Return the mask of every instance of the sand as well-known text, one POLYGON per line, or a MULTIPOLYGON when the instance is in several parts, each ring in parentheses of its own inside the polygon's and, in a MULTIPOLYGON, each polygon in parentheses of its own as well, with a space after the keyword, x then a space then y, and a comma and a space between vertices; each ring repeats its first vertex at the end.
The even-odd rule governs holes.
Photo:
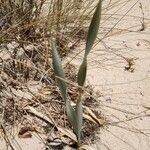
MULTIPOLYGON (((116 11, 121 5, 114 8, 104 14, 101 23, 101 27, 99 34, 100 39, 106 34, 102 33, 105 32, 104 29, 109 30, 108 28, 113 27, 118 20, 127 12, 128 12, 126 16, 117 24, 113 30, 106 39, 105 37, 102 42, 95 46, 89 57, 88 61, 89 66, 87 78, 88 82, 94 87, 95 91, 97 90, 103 95, 98 98, 100 104, 100 108, 96 108, 106 115, 110 122, 110 125, 101 129, 97 135, 99 138, 94 146, 96 150, 150 150, 150 112, 149 108, 150 104, 150 39, 150 21, 149 23, 150 15, 150 1, 146 0, 142 0, 138 2, 132 0, 126 3, 116 14, 117 15, 112 15, 110 19, 106 20, 109 17, 105 14, 110 14, 116 11), (129 59, 132 64, 130 68, 128 63, 129 59), (130 9, 136 2, 136 4, 130 11, 130 9), (144 29, 142 26, 144 22, 144 29), (142 11, 140 5, 142 5, 142 11), (141 19, 144 17, 144 21, 141 19)), ((74 64, 79 64, 75 59, 74 64)), ((82 56, 82 55, 77 57, 79 60, 82 56)), ((126 1, 119 1, 119 3, 124 2, 126 1)))
MULTIPOLYGON (((94 47, 88 59, 88 65, 87 84, 91 84, 95 90, 102 94, 97 99, 100 104, 100 107, 96 109, 104 114, 109 121, 109 125, 105 126, 99 130, 96 136, 98 137, 93 145, 93 149, 98 150, 150 150, 150 66, 150 4, 150 0, 142 0, 138 1, 132 0, 129 1, 125 0, 118 1, 114 0, 104 2, 104 7, 108 6, 109 2, 113 3, 117 2, 113 8, 109 10, 109 8, 104 10, 99 33, 99 38, 102 38, 105 34, 111 28, 118 22, 119 22, 112 31, 103 40, 94 47), (143 11, 139 8, 141 3, 143 11), (109 19, 110 14, 114 13, 115 12, 109 19), (125 17, 122 16, 127 13, 125 17), (145 19, 143 21, 143 15, 145 19)), ((32 148, 34 150, 41 150, 43 146, 40 139, 36 138, 20 140, 19 143, 23 150, 28 150, 32 148)), ((77 66, 80 64, 83 52, 71 61, 77 66)), ((65 61, 70 61, 75 56, 77 52, 73 51, 65 61)), ((85 47, 81 44, 80 51, 85 47)), ((0 147, 0 150, 4 149, 0 147)))

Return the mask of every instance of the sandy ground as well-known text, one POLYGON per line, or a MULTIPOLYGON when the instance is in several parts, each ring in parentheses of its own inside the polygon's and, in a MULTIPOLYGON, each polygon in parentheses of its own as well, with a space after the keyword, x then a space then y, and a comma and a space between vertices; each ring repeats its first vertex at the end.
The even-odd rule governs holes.
MULTIPOLYGON (((104 13, 99 34, 99 39, 106 35, 102 42, 101 42, 95 46, 90 55, 88 61, 89 66, 88 68, 87 83, 91 84, 95 90, 101 93, 98 99, 101 108, 95 108, 103 112, 111 124, 103 128, 97 134, 96 144, 92 146, 97 150, 149 150, 150 148, 150 85, 150 22, 150 0, 144 0, 137 1, 133 0, 120 0, 122 1, 112 0, 111 3, 117 2, 114 8, 109 10, 109 8, 104 10, 104 13), (107 35, 105 33, 115 26, 115 28, 107 35), (141 2, 143 10, 139 7, 141 2), (113 14, 110 18, 110 14, 113 14), (143 21, 143 15, 145 19, 143 21), (123 17, 126 12, 127 14, 123 17)), ((33 136, 32 142, 27 139, 19 141, 20 144, 23 150, 30 150, 32 146, 32 150, 40 150, 44 147, 39 138, 33 136)), ((75 65, 79 65, 82 57, 82 53, 72 61, 75 65)), ((67 59, 66 61, 70 61, 76 54, 74 51, 67 59)), ((106 1, 107 5, 104 3, 104 7, 108 6, 108 1, 106 1)), ((5 148, 0 147, 1 150, 5 148)), ((82 51, 83 46, 81 46, 82 51)))
MULTIPOLYGON (((103 129, 101 129, 98 135, 99 139, 96 143, 95 149, 100 150, 150 150, 150 110, 142 106, 150 107, 150 40, 150 30, 149 26, 150 12, 150 1, 146 0, 136 1, 132 0, 130 1, 118 1, 123 4, 115 7, 115 8, 103 15, 103 19, 101 23, 101 27, 99 35, 100 38, 104 36, 104 29, 108 30, 111 28, 119 21, 111 33, 102 42, 95 46, 89 57, 89 66, 87 78, 89 83, 94 87, 95 91, 97 90, 103 95, 99 97, 101 108, 97 108, 98 110, 100 109, 107 117, 110 121, 110 125, 103 129), (105 20, 109 17, 105 14, 111 14, 115 12, 115 11, 122 6, 124 6, 107 20, 105 20), (144 29, 142 29, 142 18, 144 14, 144 25, 144 29), (129 59, 133 65, 129 68, 128 64, 129 59), (121 18, 126 12, 128 12, 125 17, 121 18), (140 5, 142 5, 142 10, 140 9, 140 5), (135 4, 134 8, 132 6, 135 4)), ((76 57, 76 60, 72 61, 76 64, 78 64, 77 58, 80 59, 82 55, 76 57)))

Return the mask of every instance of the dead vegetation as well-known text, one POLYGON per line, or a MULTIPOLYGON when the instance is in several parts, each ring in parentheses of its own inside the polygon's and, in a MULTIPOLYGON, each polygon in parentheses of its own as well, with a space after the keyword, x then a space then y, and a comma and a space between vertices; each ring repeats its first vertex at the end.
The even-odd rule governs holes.
MULTIPOLYGON (((68 5, 68 1, 65 0, 64 7, 61 2, 62 1, 50 2, 49 7, 49 12, 45 18, 41 18, 41 13, 46 1, 40 0, 39 4, 32 0, 28 1, 23 0, 19 2, 17 1, 14 2, 10 1, 1 1, 0 8, 0 44, 0 103, 1 135, 4 139, 7 145, 13 149, 17 149, 15 144, 13 142, 13 137, 26 138, 31 138, 33 132, 44 135, 43 141, 45 144, 57 149, 58 147, 62 149, 66 144, 73 147, 76 146, 76 138, 73 132, 72 132, 70 124, 68 123, 64 109, 64 103, 55 84, 53 72, 51 66, 51 51, 49 43, 49 39, 56 35, 57 35, 57 43, 62 58, 66 56, 70 50, 74 50, 76 46, 78 46, 81 40, 85 38, 86 34, 85 27, 81 25, 86 21, 86 15, 82 11, 75 17, 79 20, 71 20, 75 11, 80 11, 80 7, 74 7, 72 4, 68 5), (57 144, 53 144, 57 138, 58 139, 57 144), (52 139, 53 133, 56 137, 52 139), (62 10, 62 7, 66 8, 62 10)), ((99 105, 96 101, 92 87, 90 85, 84 88, 87 94, 84 95, 84 100, 83 104, 84 108, 84 125, 82 138, 85 144, 94 140, 96 130, 106 122, 101 112, 94 111, 94 106, 99 105)), ((68 81, 72 83, 76 80, 76 67, 71 64, 66 64, 66 75, 69 80, 68 81)), ((72 100, 72 106, 76 100, 77 94, 77 87, 70 84, 69 95, 73 101, 72 100)), ((84 2, 86 5, 90 5, 84 2)))
MULTIPOLYGON (((38 132, 47 136, 48 136, 50 131, 64 133, 60 136, 56 135, 62 140, 64 138, 69 137, 70 141, 66 143, 66 140, 62 141, 65 145, 73 145, 76 140, 74 134, 70 129, 71 127, 67 120, 64 110, 64 103, 55 84, 54 77, 49 65, 47 72, 41 72, 44 70, 42 66, 42 57, 37 58, 40 65, 36 64, 36 61, 33 61, 36 67, 31 67, 33 66, 30 61, 27 66, 19 61, 15 62, 17 59, 10 58, 2 61, 0 88, 1 88, 1 116, 3 128, 8 132, 10 127, 17 127, 18 133, 18 137, 23 138, 31 138, 32 136, 31 132, 38 132), (27 71, 28 69, 28 76, 26 75, 27 71)), ((95 112, 94 106, 98 104, 94 98, 93 94, 94 94, 93 90, 91 86, 86 86, 85 90, 88 94, 85 95, 83 104, 84 106, 84 120, 83 139, 92 141, 94 137, 94 133, 99 126, 102 126, 105 121, 102 116, 101 112, 95 112)), ((76 67, 70 64, 66 64, 66 71, 67 69, 66 75, 70 81, 70 82, 74 82, 76 78, 76 67)), ((77 94, 77 87, 70 85, 69 95, 72 100, 73 105, 76 100, 77 94)), ((31 58, 27 60, 32 60, 31 58)))
MULTIPOLYGON (((49 12, 45 16, 41 18, 41 11, 47 1, 41 0, 38 5, 35 3, 27 3, 35 1, 31 0, 30 1, 22 0, 20 4, 14 4, 13 2, 6 0, 1 0, 0 9, 0 121, 1 125, 0 132, 0 140, 4 138, 6 145, 12 149, 21 149, 18 144, 14 139, 14 137, 25 138, 31 138, 36 133, 47 147, 53 147, 53 149, 63 149, 68 144, 71 148, 76 147, 76 139, 74 134, 70 129, 71 127, 66 118, 64 110, 64 102, 63 102, 58 89, 55 84, 54 77, 51 66, 51 49, 48 40, 55 35, 57 35, 57 44, 59 47, 62 59, 71 51, 74 51, 75 49, 85 37, 87 29, 83 24, 87 24, 87 21, 90 17, 86 15, 85 10, 81 11, 81 5, 83 9, 92 5, 92 1, 88 3, 85 1, 76 5, 71 4, 70 1, 66 0, 65 9, 60 8, 55 9, 57 5, 53 5, 49 3, 49 12)), ((128 125, 127 121, 142 117, 137 115, 125 120, 120 120, 116 122, 109 123, 101 111, 96 111, 95 107, 99 107, 99 103, 97 101, 97 95, 103 95, 94 92, 92 86, 88 85, 85 89, 84 102, 84 125, 82 138, 84 142, 90 144, 95 138, 96 140, 95 133, 100 126, 108 125, 117 126, 120 128, 125 128, 122 126, 118 126, 119 122, 123 122, 128 125)), ((113 28, 107 27, 106 21, 113 16, 115 19, 118 14, 107 14, 107 11, 127 1, 112 4, 110 0, 110 4, 104 8, 104 17, 105 21, 102 22, 102 34, 106 35, 104 37, 116 35, 126 32, 136 32, 140 29, 134 31, 134 26, 125 29, 115 27, 127 14, 128 12, 123 16, 122 15, 118 22, 114 21, 113 28)), ((72 100, 72 104, 73 106, 77 96, 76 92, 78 88, 73 84, 76 79, 76 67, 71 64, 66 64, 66 75, 69 80, 70 84, 69 94, 72 100)), ((122 68, 128 71, 134 72, 136 58, 123 59, 128 64, 122 68)), ((141 31, 145 30, 146 23, 147 19, 144 19, 144 14, 142 9, 143 18, 142 16, 142 26, 141 31)), ((124 130, 145 134, 143 131, 127 127, 124 130)), ((127 113, 121 109, 119 111, 118 105, 110 109, 118 110, 118 112, 127 113)), ((149 110, 149 108, 146 104, 145 108, 149 110)), ((62 2, 58 0, 54 1, 59 3, 62 2)), ((111 104, 114 101, 109 100, 111 104)), ((100 110, 105 111, 105 108, 100 110)), ((99 42, 102 39, 98 39, 99 42)))

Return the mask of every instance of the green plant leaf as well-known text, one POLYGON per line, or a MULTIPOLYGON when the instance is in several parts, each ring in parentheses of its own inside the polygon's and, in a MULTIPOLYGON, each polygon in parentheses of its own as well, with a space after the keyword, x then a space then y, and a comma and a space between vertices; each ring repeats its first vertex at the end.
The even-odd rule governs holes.
MULTIPOLYGON (((87 70, 87 57, 94 43, 97 36, 98 31, 99 27, 100 20, 101 14, 101 0, 99 0, 99 3, 98 3, 92 19, 90 25, 88 32, 87 38, 86 41, 86 45, 85 54, 81 65, 78 72, 78 79, 77 77, 78 84, 79 86, 83 86, 85 82, 86 78, 87 70)), ((77 123, 74 125, 76 125, 75 130, 76 135, 78 140, 78 144, 80 144, 81 140, 81 134, 83 118, 83 111, 81 98, 82 94, 82 91, 79 91, 79 98, 76 105, 75 114, 75 119, 77 123)))
POLYGON ((85 82, 86 78, 87 70, 87 62, 86 58, 84 58, 82 63, 80 67, 78 72, 78 76, 77 81, 79 86, 83 86, 85 82))
POLYGON ((102 5, 101 7, 102 0, 99 0, 99 1, 97 5, 96 9, 92 18, 88 32, 86 42, 85 56, 86 58, 89 53, 92 47, 97 36, 98 31, 101 17, 101 9, 102 5))
POLYGON ((56 46, 54 42, 52 42, 52 53, 53 67, 55 75, 55 76, 60 77, 56 79, 62 96, 65 101, 67 100, 67 86, 64 80, 61 80, 64 79, 65 77, 64 71, 63 69, 60 58, 58 54, 58 52, 56 46), (63 78, 61 79, 59 78, 63 78))
POLYGON ((66 111, 68 119, 73 127, 73 128, 76 134, 77 127, 76 129, 77 125, 76 118, 76 114, 73 108, 70 103, 70 100, 67 100, 66 103, 66 111))
MULTIPOLYGON (((78 107, 82 107, 80 103, 77 106, 77 110, 76 112, 73 108, 70 103, 70 100, 67 99, 66 93, 67 89, 65 81, 61 80, 62 79, 57 78, 57 82, 60 89, 62 95, 65 101, 66 105, 66 110, 67 116, 69 121, 73 127, 73 129, 78 138, 80 139, 80 134, 82 125, 81 121, 82 123, 81 117, 79 117, 80 113, 80 112, 77 111, 79 110, 81 109, 78 107)), ((54 43, 52 43, 52 52, 53 66, 55 75, 59 77, 64 79, 65 77, 65 75, 62 67, 60 58, 58 54, 57 49, 54 43)), ((82 117, 82 114, 81 115, 82 117)))
POLYGON ((81 132, 82 128, 83 112, 82 108, 81 93, 80 95, 76 105, 76 107, 75 111, 71 105, 69 100, 66 101, 66 111, 68 119, 70 122, 73 128, 74 132, 76 135, 78 140, 78 144, 82 143, 81 142, 81 132))
POLYGON ((80 93, 78 101, 77 100, 76 111, 75 109, 76 115, 77 127, 76 136, 77 134, 78 144, 82 143, 81 142, 81 132, 82 128, 83 116, 83 111, 81 97, 82 94, 80 93))
MULTIPOLYGON (((82 94, 82 92, 80 89, 79 93, 79 97, 76 106, 75 111, 73 108, 70 103, 70 100, 67 99, 67 86, 64 80, 65 76, 61 62, 60 58, 58 54, 57 49, 54 43, 52 41, 52 55, 54 72, 57 77, 60 77, 58 78, 57 79, 58 85, 60 89, 63 99, 65 100, 66 110, 67 115, 68 119, 72 125, 73 127, 73 129, 76 135, 78 140, 78 144, 82 143, 81 142, 81 134, 83 118, 83 111, 81 98, 82 94)), ((85 82, 86 78, 87 68, 87 56, 89 53, 92 47, 97 36, 98 31, 99 27, 101 12, 101 0, 99 0, 99 2, 93 16, 89 29, 87 37, 86 44, 85 54, 81 65, 78 72, 78 84, 79 86, 83 86, 85 82)))
POLYGON ((101 0, 99 0, 98 4, 97 5, 96 9, 92 18, 88 32, 88 33, 86 41, 86 46, 84 58, 82 63, 79 69, 78 74, 78 85, 83 86, 85 82, 86 78, 87 70, 87 56, 89 53, 92 47, 97 36, 98 31, 100 22, 101 14, 101 0))

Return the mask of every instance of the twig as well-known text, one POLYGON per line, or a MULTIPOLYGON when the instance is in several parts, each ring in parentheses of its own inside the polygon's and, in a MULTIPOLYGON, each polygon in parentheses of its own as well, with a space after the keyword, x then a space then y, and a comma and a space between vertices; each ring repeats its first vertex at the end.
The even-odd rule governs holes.
POLYGON ((4 126, 1 124, 1 128, 2 128, 4 134, 4 138, 7 143, 8 143, 12 150, 15 150, 14 146, 12 145, 11 141, 8 136, 7 133, 7 131, 6 131, 4 126))
POLYGON ((142 5, 142 3, 140 3, 140 6, 139 6, 142 12, 142 23, 141 21, 142 25, 141 23, 141 29, 138 31, 144 31, 145 29, 145 22, 144 24, 145 20, 144 17, 144 13, 142 5))

